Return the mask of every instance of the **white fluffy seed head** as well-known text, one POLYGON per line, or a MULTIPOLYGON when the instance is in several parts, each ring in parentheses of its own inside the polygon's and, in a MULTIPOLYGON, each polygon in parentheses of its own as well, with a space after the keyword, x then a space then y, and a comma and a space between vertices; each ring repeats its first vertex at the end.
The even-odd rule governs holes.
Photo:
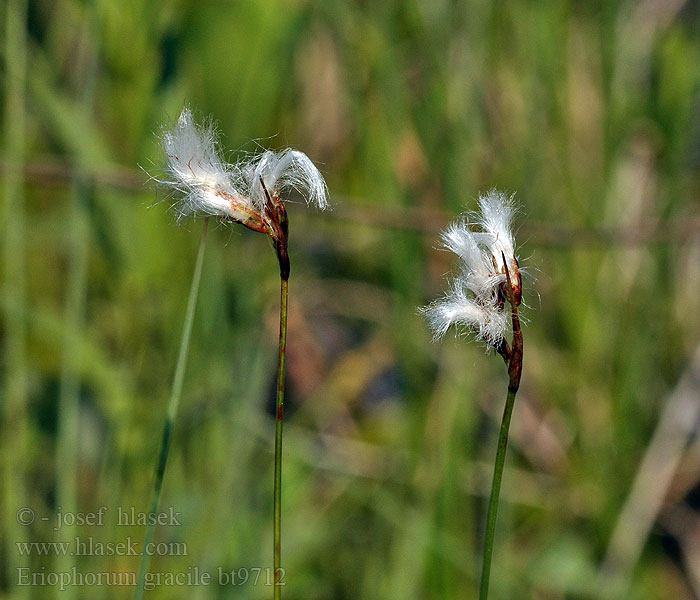
POLYGON ((190 108, 183 108, 175 127, 162 131, 162 143, 166 156, 166 178, 157 181, 178 191, 181 195, 173 207, 179 219, 192 215, 218 216, 230 220, 264 227, 266 196, 261 182, 261 178, 269 194, 295 189, 310 203, 324 210, 328 206, 326 184, 321 174, 305 154, 297 150, 287 149, 280 152, 267 151, 235 164, 229 164, 221 158, 216 128, 211 121, 200 125, 195 124, 190 108))
POLYGON ((190 109, 184 108, 172 130, 163 132, 163 142, 168 160, 168 167, 178 180, 189 185, 218 185, 224 187, 229 186, 229 175, 225 164, 219 156, 217 150, 218 142, 215 127, 211 123, 200 126, 195 125, 190 109))
POLYGON ((457 333, 469 330, 473 331, 477 337, 492 346, 498 346, 503 339, 507 325, 506 313, 499 309, 495 299, 486 303, 481 302, 463 286, 463 282, 458 278, 453 282, 445 296, 441 299, 419 310, 426 318, 431 329, 435 340, 441 339, 451 326, 455 326, 457 333))
POLYGON ((184 108, 173 128, 162 132, 162 143, 167 158, 166 171, 169 177, 161 182, 174 188, 181 192, 181 198, 172 206, 179 218, 194 215, 218 216, 238 220, 245 218, 248 202, 233 185, 230 167, 219 155, 217 134, 215 127, 211 122, 200 126, 195 124, 191 112, 188 108, 184 108))
POLYGON ((484 194, 480 194, 478 199, 481 212, 472 214, 474 225, 481 227, 482 231, 476 233, 477 237, 488 250, 494 259, 498 273, 505 274, 505 269, 503 261, 505 255, 511 273, 517 272, 518 268, 515 259, 515 242, 512 230, 512 221, 515 210, 511 198, 493 188, 484 194))
POLYGON ((490 253, 479 244, 477 234, 471 231, 463 218, 448 225, 446 230, 442 232, 441 237, 444 248, 456 254, 461 259, 459 264, 460 272, 459 280, 465 288, 469 289, 478 297, 490 297, 498 286, 504 280, 504 276, 496 272, 490 253))
POLYGON ((512 200, 494 189, 479 196, 480 213, 470 213, 467 218, 461 218, 448 226, 441 236, 443 247, 459 256, 459 271, 450 284, 444 297, 418 311, 426 317, 436 339, 441 338, 453 324, 458 332, 468 328, 490 345, 497 346, 503 341, 508 321, 503 304, 503 286, 507 285, 504 257, 507 263, 513 291, 511 296, 517 305, 520 301, 520 276, 514 250, 515 245, 511 225, 514 209, 512 200), (479 229, 473 231, 470 226, 479 229))
POLYGON ((261 180, 269 193, 276 189, 280 192, 288 191, 293 189, 300 193, 306 200, 308 204, 313 204, 322 210, 328 207, 326 185, 322 175, 309 158, 302 152, 291 149, 286 149, 280 152, 266 151, 237 167, 237 179, 242 188, 247 190, 248 194, 255 206, 262 208, 266 201, 265 192, 261 180))

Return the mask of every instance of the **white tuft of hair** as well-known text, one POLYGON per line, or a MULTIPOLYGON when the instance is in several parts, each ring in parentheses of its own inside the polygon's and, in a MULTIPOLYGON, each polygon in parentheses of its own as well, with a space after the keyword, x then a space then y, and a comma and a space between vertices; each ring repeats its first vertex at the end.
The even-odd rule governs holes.
POLYGON ((475 225, 481 227, 482 231, 475 233, 478 241, 489 250, 495 261, 499 272, 504 273, 503 255, 510 263, 515 255, 515 240, 512 231, 512 222, 515 211, 512 198, 492 188, 484 194, 480 194, 478 200, 481 212, 471 214, 475 225))
POLYGON ((302 152, 289 148, 279 152, 265 151, 238 167, 237 178, 241 185, 247 189, 252 202, 261 209, 265 202, 265 193, 263 183, 269 194, 276 189, 281 192, 295 190, 304 197, 308 204, 313 204, 322 209, 328 208, 327 193, 327 188, 323 177, 320 172, 308 157, 302 152))
POLYGON ((161 139, 166 158, 166 177, 157 181, 178 191, 181 195, 172 207, 179 219, 192 215, 216 216, 244 223, 254 220, 264 221, 266 200, 265 193, 297 191, 310 203, 322 209, 328 208, 326 184, 320 172, 305 154, 292 148, 276 152, 267 150, 251 158, 232 164, 226 163, 221 157, 216 127, 211 120, 199 125, 195 123, 190 108, 184 107, 174 127, 162 131, 161 139))
POLYGON ((477 337, 492 346, 498 346, 503 340, 507 326, 507 318, 504 312, 498 308, 495 301, 484 304, 465 292, 463 281, 458 278, 451 285, 444 297, 419 310, 426 318, 435 340, 439 340, 444 336, 451 326, 455 326, 457 333, 469 330, 473 331, 477 337))
POLYGON ((499 298, 499 288, 506 280, 506 265, 512 274, 519 273, 517 262, 514 252, 515 241, 512 233, 511 225, 515 209, 511 198, 493 189, 479 196, 480 213, 470 213, 450 224, 441 234, 442 247, 456 254, 459 258, 459 269, 442 298, 419 310, 426 318, 436 340, 441 338, 452 325, 459 333, 469 329, 490 345, 497 346, 502 342, 507 328, 508 319, 503 307, 503 300, 499 298))
POLYGON ((210 122, 201 126, 195 125, 190 108, 184 108, 173 128, 162 132, 162 144, 167 157, 166 170, 169 178, 160 182, 181 192, 181 198, 173 207, 179 218, 200 214, 208 216, 218 216, 236 219, 241 216, 235 209, 232 202, 245 204, 245 200, 234 186, 231 174, 231 167, 219 156, 217 132, 214 125, 210 122))

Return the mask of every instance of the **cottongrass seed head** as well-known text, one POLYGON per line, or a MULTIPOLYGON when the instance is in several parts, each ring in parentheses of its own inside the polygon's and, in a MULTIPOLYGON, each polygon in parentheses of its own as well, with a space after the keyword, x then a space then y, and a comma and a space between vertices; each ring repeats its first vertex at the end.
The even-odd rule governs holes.
POLYGON ((305 198, 308 204, 313 204, 322 209, 328 208, 326 183, 321 174, 309 158, 302 152, 288 148, 280 152, 266 151, 237 167, 237 179, 242 189, 246 189, 251 200, 257 207, 262 208, 266 202, 265 190, 270 191, 276 189, 280 192, 285 191, 295 190, 305 198))
POLYGON ((518 264, 515 252, 515 240, 512 231, 512 220, 516 211, 513 201, 513 196, 508 197, 494 188, 484 194, 480 194, 479 199, 480 213, 471 213, 474 225, 481 228, 481 232, 473 233, 490 252, 498 272, 505 275, 507 266, 509 272, 516 304, 520 305, 520 300, 522 289, 518 264))
POLYGON ((470 213, 449 225, 441 234, 442 247, 456 254, 459 258, 459 270, 451 280, 444 296, 418 311, 426 317, 435 339, 441 339, 452 325, 458 333, 466 330, 471 331, 490 346, 497 347, 503 342, 509 318, 504 310, 505 299, 511 299, 516 305, 520 303, 520 277, 511 225, 514 209, 512 199, 495 190, 479 195, 480 213, 470 213), (506 289, 509 280, 511 290, 506 289))
POLYGON ((245 219, 250 211, 249 203, 233 185, 230 167, 220 156, 216 129, 212 122, 202 125, 195 125, 190 109, 184 108, 172 130, 164 130, 162 134, 162 143, 166 156, 166 170, 167 178, 158 181, 179 191, 179 199, 172 207, 179 219, 192 215, 217 216, 236 220, 245 219))
POLYGON ((323 209, 327 208, 327 189, 322 175, 305 154, 294 149, 286 149, 279 152, 265 151, 234 164, 227 163, 221 156, 216 128, 212 122, 197 125, 189 108, 183 108, 175 127, 162 131, 162 143, 166 156, 166 177, 158 182, 177 190, 179 197, 172 207, 179 219, 194 215, 219 217, 225 220, 241 223, 257 231, 269 233, 265 206, 271 195, 279 200, 279 193, 294 189, 306 198, 307 202, 323 209))

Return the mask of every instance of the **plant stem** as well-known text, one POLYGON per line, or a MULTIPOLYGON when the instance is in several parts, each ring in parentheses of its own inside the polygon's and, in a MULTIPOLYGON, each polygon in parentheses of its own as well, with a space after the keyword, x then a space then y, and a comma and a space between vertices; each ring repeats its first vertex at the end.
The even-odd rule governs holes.
POLYGON ((154 531, 154 516, 157 512, 162 484, 168 456, 173 426, 177 413, 181 396, 195 310, 200 284, 205 246, 208 223, 208 219, 204 219, 200 242, 190 289, 184 324, 182 332, 177 363, 172 385, 166 418, 162 434, 160 449, 156 469, 155 479, 149 512, 149 517, 145 532, 136 590, 133 600, 139 600, 143 597, 145 576, 148 568, 149 557, 146 553, 146 548, 151 541, 154 531))
POLYGON ((274 600, 281 600, 281 585, 278 585, 282 576, 281 565, 281 511, 282 457, 283 414, 284 402, 284 381, 286 346, 287 324, 288 279, 283 276, 281 278, 280 303, 280 323, 276 399, 276 423, 274 469, 273 509, 274 575, 274 600))
POLYGON ((511 314, 513 339, 507 362, 509 375, 509 385, 500 430, 491 491, 489 501, 486 532, 484 545, 481 583, 479 599, 484 600, 488 598, 490 571, 501 483, 506 453, 510 423, 516 395, 519 387, 522 371, 523 347, 523 339, 519 319, 517 305, 515 300, 509 271, 504 258, 507 282, 506 288, 506 294, 511 306, 511 314))
MULTIPOLYGON (((0 403, 0 467, 2 471, 2 486, 0 501, 3 505, 3 540, 0 549, 5 565, 7 579, 30 564, 28 558, 20 555, 15 544, 31 539, 29 529, 20 525, 14 513, 21 507, 28 506, 29 496, 27 484, 29 457, 28 401, 27 316, 28 311, 26 258, 27 230, 25 215, 25 187, 22 172, 26 156, 27 125, 28 115, 26 96, 28 53, 27 24, 28 0, 10 0, 4 4, 4 72, 3 157, 10 168, 3 178, 2 244, 4 273, 3 292, 4 296, 3 317, 3 391, 0 403)), ((27 598, 32 594, 27 586, 19 586, 15 588, 17 598, 27 598)), ((33 495, 32 500, 38 503, 38 497, 33 495)))
MULTIPOLYGON (((90 243, 90 233, 88 209, 91 192, 88 182, 79 176, 73 182, 70 200, 68 233, 69 237, 68 269, 66 303, 64 317, 64 334, 58 405, 56 456, 56 494, 57 504, 65 513, 78 510, 78 478, 80 425, 80 342, 84 325, 88 283, 88 259, 90 243)), ((70 572, 75 563, 75 558, 70 554, 56 553, 55 566, 58 572, 70 572)), ((63 542, 75 540, 78 529, 75 523, 66 523, 56 537, 63 542)), ((75 589, 64 595, 60 590, 57 595, 68 600, 76 597, 75 589)))
MULTIPOLYGON (((94 191, 93 180, 77 171, 73 174, 68 210, 68 265, 63 344, 58 405, 56 457, 56 497, 58 506, 65 512, 78 510, 78 489, 80 418, 80 392, 81 384, 80 361, 80 341, 84 326, 88 287, 88 261, 90 245, 90 205, 94 191)), ((76 54, 79 63, 85 63, 78 89, 78 102, 89 123, 93 112, 95 84, 98 61, 96 46, 96 6, 92 3, 86 6, 86 13, 76 54)), ((69 573, 75 564, 75 557, 70 554, 57 553, 55 560, 55 571, 69 573)), ((76 524, 71 523, 61 528, 56 537, 61 541, 74 540, 78 529, 76 524)), ((73 600, 77 595, 75 588, 58 592, 56 596, 66 600, 73 600)), ((85 164, 90 157, 75 155, 76 164, 85 164)))
POLYGON ((501 424, 488 510, 487 524, 483 555, 483 562, 480 595, 480 600, 485 600, 488 596, 489 581, 495 529, 501 483, 506 452, 510 422, 517 390, 513 390, 509 388, 501 424))

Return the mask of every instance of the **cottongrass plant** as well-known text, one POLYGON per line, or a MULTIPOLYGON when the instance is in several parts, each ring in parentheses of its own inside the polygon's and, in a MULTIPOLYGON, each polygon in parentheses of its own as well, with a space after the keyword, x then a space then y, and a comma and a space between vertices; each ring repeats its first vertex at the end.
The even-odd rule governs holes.
MULTIPOLYGON (((295 189, 310 203, 323 210, 328 207, 326 183, 319 171, 304 153, 289 148, 280 152, 264 151, 231 165, 222 158, 215 125, 211 122, 195 124, 191 111, 185 107, 174 127, 162 132, 162 146, 167 158, 165 176, 157 181, 175 192, 176 200, 171 207, 180 221, 188 217, 205 217, 200 246, 190 293, 177 366, 159 454, 150 510, 151 515, 156 514, 169 447, 170 436, 180 398, 194 310, 201 272, 208 217, 214 217, 224 222, 239 223, 252 230, 269 236, 278 259, 280 271, 280 317, 278 362, 276 386, 276 418, 273 505, 273 539, 274 599, 281 599, 281 491, 285 356, 286 352, 288 283, 290 272, 288 250, 288 216, 281 194, 295 189)), ((144 555, 141 561, 135 598, 141 599, 149 558, 144 555)), ((152 517, 146 529, 144 544, 150 542, 153 532, 152 517)))
POLYGON ((449 284, 448 290, 442 298, 419 310, 426 318, 436 339, 441 339, 452 325, 458 333, 470 332, 503 357, 509 373, 509 385, 500 430, 487 518, 479 599, 484 600, 488 597, 490 570, 499 497, 510 423, 514 402, 519 386, 522 368, 523 342, 518 312, 522 294, 521 276, 515 252, 515 242, 511 227, 515 207, 511 199, 494 189, 479 196, 480 213, 469 213, 450 225, 442 233, 442 243, 444 248, 453 252, 459 257, 459 271, 449 284), (509 319, 512 336, 511 345, 506 340, 509 319), (506 301, 510 307, 510 320, 506 310, 506 301))

